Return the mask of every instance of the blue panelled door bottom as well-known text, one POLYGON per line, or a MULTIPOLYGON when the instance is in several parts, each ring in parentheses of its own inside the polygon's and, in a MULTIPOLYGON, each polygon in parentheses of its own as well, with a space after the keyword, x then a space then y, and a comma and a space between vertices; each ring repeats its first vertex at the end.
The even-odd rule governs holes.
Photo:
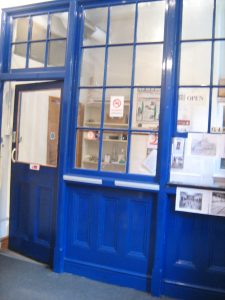
POLYGON ((65 271, 87 276, 96 279, 121 285, 131 286, 143 290, 150 291, 153 250, 153 246, 155 226, 155 199, 150 193, 121 190, 100 187, 68 186, 67 210, 67 235, 65 261, 65 271))

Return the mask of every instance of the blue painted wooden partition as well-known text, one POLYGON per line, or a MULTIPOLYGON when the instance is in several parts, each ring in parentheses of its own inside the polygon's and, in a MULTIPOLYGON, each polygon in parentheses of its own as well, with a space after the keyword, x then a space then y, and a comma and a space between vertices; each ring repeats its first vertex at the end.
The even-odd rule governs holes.
MULTIPOLYGON (((66 68, 59 70, 49 69, 39 70, 38 74, 35 70, 11 72, 7 69, 8 53, 7 49, 9 24, 4 20, 11 15, 18 13, 23 14, 23 10, 14 9, 5 11, 3 15, 2 40, 0 71, 0 79, 2 83, 7 80, 28 80, 64 79, 64 93, 62 105, 62 126, 60 144, 59 183, 59 199, 57 213, 57 228, 54 258, 54 270, 58 272, 64 271, 82 275, 95 279, 148 291, 157 296, 167 295, 181 299, 225 299, 225 219, 216 217, 181 213, 174 210, 176 187, 168 186, 171 141, 174 131, 177 107, 176 86, 178 55, 178 42, 180 23, 181 1, 167 0, 165 44, 165 69, 163 75, 159 138, 158 173, 156 181, 159 185, 159 191, 149 191, 121 188, 115 187, 113 176, 103 178, 103 185, 76 183, 63 180, 65 174, 74 176, 79 174, 72 167, 74 151, 70 146, 74 141, 74 133, 71 125, 74 121, 76 98, 74 93, 78 77, 79 55, 78 57, 79 31, 78 12, 81 5, 85 4, 97 6, 107 1, 78 1, 72 0, 63 2, 68 4, 70 14, 66 68)), ((50 3, 28 7, 26 10, 47 11, 63 3, 54 0, 54 4, 50 3)), ((111 0, 106 3, 118 3, 122 1, 111 0)), ((87 176, 91 178, 93 174, 83 173, 83 177, 87 176)), ((101 174, 97 174, 97 178, 101 179, 101 174)))

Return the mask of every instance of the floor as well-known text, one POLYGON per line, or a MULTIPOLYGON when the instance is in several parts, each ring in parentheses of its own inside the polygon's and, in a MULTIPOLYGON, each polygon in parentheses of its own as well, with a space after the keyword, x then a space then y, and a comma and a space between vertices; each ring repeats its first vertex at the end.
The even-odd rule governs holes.
MULTIPOLYGON (((14 253, 6 251, 0 251, 0 300, 71 300, 154 300, 158 300, 159 298, 152 297, 146 293, 137 291, 133 289, 116 286, 90 280, 86 278, 68 274, 59 274, 53 273, 47 266, 32 261, 14 253)), ((159 299, 170 300, 164 297, 159 299)))

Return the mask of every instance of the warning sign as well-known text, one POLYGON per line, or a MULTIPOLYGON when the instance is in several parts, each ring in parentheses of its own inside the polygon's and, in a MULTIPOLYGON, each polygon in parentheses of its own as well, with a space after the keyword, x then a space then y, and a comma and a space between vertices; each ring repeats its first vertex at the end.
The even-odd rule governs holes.
POLYGON ((123 117, 124 111, 124 96, 111 96, 110 99, 110 109, 109 116, 112 117, 123 117))

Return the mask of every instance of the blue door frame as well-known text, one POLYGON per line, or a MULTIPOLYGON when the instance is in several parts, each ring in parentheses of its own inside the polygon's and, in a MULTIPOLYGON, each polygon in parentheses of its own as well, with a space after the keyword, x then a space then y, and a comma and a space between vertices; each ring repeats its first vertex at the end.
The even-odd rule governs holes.
MULTIPOLYGON (((1 86, 7 80, 29 80, 64 79, 64 88, 62 112, 61 135, 59 159, 59 180, 56 240, 53 269, 58 272, 66 271, 91 277, 97 279, 150 291, 154 296, 167 295, 184 299, 225 299, 225 224, 223 218, 195 215, 176 212, 174 208, 176 186, 168 186, 171 145, 171 141, 175 131, 177 104, 176 89, 179 41, 182 1, 167 0, 165 47, 164 61, 165 65, 162 87, 161 118, 159 131, 160 141, 158 160, 158 180, 159 190, 130 189, 114 187, 114 177, 93 177, 92 173, 80 174, 73 169, 72 165, 74 152, 69 146, 74 140, 74 133, 72 125, 76 111, 76 88, 79 77, 79 60, 80 26, 79 13, 81 6, 97 7, 108 4, 118 4, 124 2, 119 0, 103 1, 92 0, 80 1, 58 1, 30 6, 25 9, 21 8, 5 10, 2 17, 2 26, 1 37, 3 42, 0 51, 0 74, 1 86), (69 8, 69 25, 67 47, 66 64, 65 68, 54 70, 47 69, 39 71, 35 70, 10 72, 7 68, 8 64, 9 24, 9 17, 15 14, 19 15, 33 10, 46 11, 59 8, 61 6, 69 8), (80 179, 88 177, 90 184, 63 179, 64 174, 73 179, 76 175, 80 179), (143 255, 143 249, 139 247, 143 242, 149 243, 151 251, 143 255), (133 241, 129 239, 121 243, 121 239, 133 233, 138 238, 133 241), (127 230, 116 234, 119 225, 122 219, 127 230), (86 247, 86 256, 80 256, 81 246, 86 247), (130 220, 133 219, 140 220, 138 229, 130 220), (139 233, 144 230, 150 235, 140 237, 139 233), (116 256, 113 244, 115 239, 118 246, 116 256), (124 254, 129 261, 123 265, 124 254), (104 236, 104 231, 108 231, 108 237, 104 236), (112 222, 107 224, 108 217, 112 222), (96 226, 95 230, 90 230, 93 226, 96 226)), ((133 3, 137 1, 126 1, 126 3, 133 3)))

